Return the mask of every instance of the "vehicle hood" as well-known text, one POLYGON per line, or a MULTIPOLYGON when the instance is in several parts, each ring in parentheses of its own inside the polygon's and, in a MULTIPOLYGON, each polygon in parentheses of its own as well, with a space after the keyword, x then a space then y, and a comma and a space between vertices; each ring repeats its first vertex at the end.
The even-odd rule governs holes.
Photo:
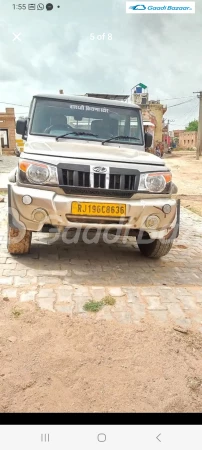
POLYGON ((164 161, 158 157, 143 150, 138 150, 125 145, 116 146, 107 144, 103 145, 96 143, 87 141, 83 141, 80 143, 68 140, 60 142, 53 141, 39 142, 26 142, 24 149, 24 153, 39 155, 46 155, 50 156, 72 158, 74 159, 106 161, 114 162, 135 163, 165 166, 164 161))

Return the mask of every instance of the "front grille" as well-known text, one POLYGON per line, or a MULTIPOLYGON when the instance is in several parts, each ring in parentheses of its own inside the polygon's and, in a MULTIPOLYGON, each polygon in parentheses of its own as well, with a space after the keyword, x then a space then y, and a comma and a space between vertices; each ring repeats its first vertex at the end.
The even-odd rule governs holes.
POLYGON ((139 180, 139 172, 131 169, 111 168, 109 170, 109 174, 95 173, 90 173, 90 166, 84 165, 81 166, 77 165, 59 165, 58 168, 59 180, 59 184, 66 194, 79 195, 101 196, 112 197, 129 198, 136 192, 137 192, 139 180))

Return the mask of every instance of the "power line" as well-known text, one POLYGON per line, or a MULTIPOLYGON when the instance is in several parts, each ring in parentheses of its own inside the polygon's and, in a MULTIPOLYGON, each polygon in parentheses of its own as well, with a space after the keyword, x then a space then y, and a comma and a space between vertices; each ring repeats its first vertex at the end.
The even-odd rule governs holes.
MULTIPOLYGON (((187 122, 193 115, 196 110, 197 105, 195 104, 190 107, 185 116, 184 112, 183 115, 182 119, 184 124, 188 123, 187 122)), ((175 120, 180 121, 180 118, 179 117, 175 120)))
MULTIPOLYGON (((193 98, 197 98, 194 96, 188 96, 184 97, 175 97, 163 99, 160 99, 160 101, 166 101, 180 99, 191 98, 195 99, 193 98)), ((29 106, 25 105, 11 103, 7 102, 2 102, 1 100, 0 104, 6 104, 16 106, 24 107, 29 108, 29 106)), ((175 106, 179 106, 177 105, 172 105, 175 106)), ((152 97, 151 93, 150 96, 151 97, 152 97)), ((171 107, 173 106, 168 106, 171 107)))
MULTIPOLYGON (((167 101, 177 99, 189 98, 194 99, 197 97, 193 96, 188 96, 186 97, 176 97, 164 99, 160 99, 160 101, 167 101)), ((3 102, 1 100, 0 104, 5 104, 15 106, 17 106, 29 108, 29 106, 25 105, 11 103, 5 102, 3 102)), ((169 108, 181 105, 182 104, 188 103, 189 102, 193 100, 189 100, 185 102, 184 102, 174 105, 169 106, 166 108, 169 108)), ((150 97, 152 96, 151 94, 150 97)))
POLYGON ((175 97, 161 100, 163 101, 168 100, 166 101, 171 100, 175 100, 173 99, 177 100, 176 99, 178 100, 181 99, 192 98, 196 98, 193 96, 189 96, 185 97, 175 97))
MULTIPOLYGON (((178 127, 185 128, 190 121, 193 120, 193 116, 197 115, 197 105, 195 102, 191 104, 191 105, 186 112, 182 112, 180 115, 180 118, 179 116, 175 119, 176 121, 174 125, 176 127, 178 127)), ((197 101, 197 98, 194 99, 197 101)))
POLYGON ((194 108, 191 109, 185 117, 184 122, 185 124, 189 123, 192 118, 193 120, 193 115, 197 114, 196 110, 196 106, 195 104, 194 108))
POLYGON ((16 104, 5 102, 0 102, 1 104, 5 104, 15 106, 17 106, 29 108, 29 106, 25 105, 16 104))
MULTIPOLYGON (((177 100, 176 99, 193 98, 196 98, 193 96, 188 96, 184 97, 175 97, 171 98, 163 99, 160 98, 160 101, 177 100)), ((151 97, 152 97, 151 93, 150 96, 151 97)))
MULTIPOLYGON (((168 106, 167 109, 170 108, 182 105, 183 104, 189 103, 193 101, 193 99, 191 100, 187 100, 189 101, 179 103, 174 105, 168 106)), ((195 97, 194 98, 195 100, 195 97)))

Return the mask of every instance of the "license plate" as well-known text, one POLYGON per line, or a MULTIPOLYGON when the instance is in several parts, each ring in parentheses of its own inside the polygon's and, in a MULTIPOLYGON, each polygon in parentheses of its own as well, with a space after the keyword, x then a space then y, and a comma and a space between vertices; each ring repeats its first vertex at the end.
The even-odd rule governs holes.
POLYGON ((106 203, 76 202, 72 202, 71 213, 75 215, 88 216, 103 216, 118 217, 125 216, 126 214, 126 204, 106 203))

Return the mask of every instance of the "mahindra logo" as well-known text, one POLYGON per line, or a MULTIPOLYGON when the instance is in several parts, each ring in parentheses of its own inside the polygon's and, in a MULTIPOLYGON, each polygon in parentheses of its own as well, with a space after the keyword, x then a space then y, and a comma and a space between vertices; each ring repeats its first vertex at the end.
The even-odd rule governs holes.
POLYGON ((105 167, 97 166, 99 167, 93 167, 93 169, 92 169, 94 173, 99 173, 103 174, 107 173, 108 169, 105 167))

